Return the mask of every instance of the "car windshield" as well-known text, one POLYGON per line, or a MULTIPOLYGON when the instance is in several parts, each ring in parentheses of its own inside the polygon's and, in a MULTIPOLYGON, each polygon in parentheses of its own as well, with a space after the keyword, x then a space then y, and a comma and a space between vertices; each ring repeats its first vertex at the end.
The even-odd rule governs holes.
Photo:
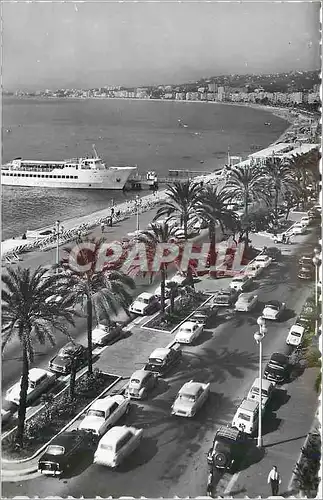
POLYGON ((149 363, 155 365, 159 365, 163 364, 163 360, 159 358, 149 358, 149 363))
POLYGON ((301 335, 301 333, 293 330, 291 333, 293 336, 300 337, 301 335))
POLYGON ((138 385, 140 384, 140 380, 138 379, 132 378, 130 382, 132 383, 130 384, 138 385))
POLYGON ((239 413, 238 416, 239 419, 244 420, 249 422, 251 420, 251 416, 245 413, 239 413))
POLYGON ((59 356, 64 358, 69 357, 77 350, 76 346, 69 346, 71 345, 64 347, 59 351, 59 356))
POLYGON ((113 447, 111 445, 103 443, 104 444, 100 444, 100 449, 106 450, 108 451, 112 451, 113 449, 113 447))
POLYGON ((244 279, 243 277, 238 277, 240 278, 235 278, 231 281, 234 283, 239 283, 245 280, 244 279))
POLYGON ((57 445, 49 445, 46 450, 46 454, 47 453, 51 455, 63 455, 65 451, 65 448, 61 446, 57 445))
POLYGON ((181 327, 180 330, 181 333, 189 333, 193 330, 191 328, 187 327, 181 327))
POLYGON ((269 366, 275 369, 283 370, 285 368, 279 364, 280 363, 274 361, 270 361, 269 364, 269 366))
MULTIPOLYGON (((253 387, 251 392, 255 394, 259 394, 259 387, 253 387)), ((268 396, 268 391, 266 389, 262 389, 262 395, 267 396, 268 396)))
POLYGON ((269 308, 274 310, 278 310, 279 308, 279 306, 275 304, 268 304, 264 307, 269 308))
POLYGON ((138 297, 137 300, 137 302, 147 304, 149 303, 149 299, 148 298, 138 297))
POLYGON ((87 416, 97 417, 101 417, 104 418, 105 416, 105 415, 104 411, 100 410, 98 410, 90 409, 87 414, 87 416))
POLYGON ((195 400, 195 396, 190 394, 181 393, 179 396, 180 399, 186 401, 194 402, 195 400))

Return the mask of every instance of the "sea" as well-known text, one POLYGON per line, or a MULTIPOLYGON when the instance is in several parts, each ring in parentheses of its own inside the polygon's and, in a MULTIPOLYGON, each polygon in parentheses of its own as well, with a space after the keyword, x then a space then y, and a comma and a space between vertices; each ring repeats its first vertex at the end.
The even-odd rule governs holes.
MULTIPOLYGON (((226 164, 228 153, 245 158, 253 151, 266 147, 277 139, 289 125, 286 121, 267 112, 246 107, 218 103, 104 99, 51 99, 3 97, 2 126, 2 164, 19 156, 25 159, 55 161, 92 154, 92 144, 107 165, 137 165, 139 172, 155 171, 160 177, 167 177, 169 170, 186 170, 204 172, 211 172, 226 164)), ((2 186, 2 241, 22 234, 26 231, 50 226, 58 219, 62 221, 94 212, 125 201, 136 195, 132 192, 128 193, 116 191, 16 187, 2 186)))

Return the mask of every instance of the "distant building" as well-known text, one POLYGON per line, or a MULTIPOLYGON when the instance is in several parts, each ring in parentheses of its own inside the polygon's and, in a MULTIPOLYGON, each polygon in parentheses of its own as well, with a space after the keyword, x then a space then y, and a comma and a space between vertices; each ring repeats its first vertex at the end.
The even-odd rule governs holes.
POLYGON ((309 104, 318 103, 320 102, 320 96, 319 92, 312 92, 308 94, 307 99, 307 100, 309 104))
POLYGON ((197 92, 187 92, 186 95, 186 100, 193 101, 198 101, 200 96, 201 95, 197 92))
POLYGON ((178 100, 185 100, 186 98, 186 94, 183 92, 177 92, 175 95, 175 99, 178 100))
POLYGON ((217 100, 217 94, 213 92, 208 92, 206 95, 206 99, 209 101, 213 101, 217 100))
POLYGON ((196 90, 201 93, 205 93, 205 89, 206 90, 204 87, 200 87, 196 90))
POLYGON ((216 83, 212 82, 214 83, 209 83, 208 86, 208 90, 210 93, 214 93, 217 92, 217 87, 218 87, 216 83))
POLYGON ((173 93, 169 92, 164 94, 164 99, 172 99, 174 98, 173 93))
POLYGON ((289 94, 289 102, 296 104, 301 104, 303 101, 303 93, 301 92, 296 92, 289 94))

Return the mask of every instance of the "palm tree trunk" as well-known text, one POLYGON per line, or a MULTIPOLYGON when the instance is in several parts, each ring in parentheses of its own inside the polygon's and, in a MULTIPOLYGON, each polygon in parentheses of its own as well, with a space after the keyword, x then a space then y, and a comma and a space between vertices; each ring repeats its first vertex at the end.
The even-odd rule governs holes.
POLYGON ((278 187, 275 187, 275 191, 274 206, 274 211, 275 223, 277 226, 278 220, 278 203, 279 191, 278 187))
POLYGON ((216 236, 215 225, 214 223, 210 223, 209 228, 210 252, 209 258, 210 260, 210 267, 211 267, 215 266, 216 262, 216 236))
POLYGON ((245 193, 244 206, 244 211, 246 223, 246 227, 245 234, 246 236, 245 249, 247 249, 249 245, 249 230, 248 213, 248 209, 249 193, 247 189, 245 193))
POLYGON ((165 287, 166 275, 166 271, 163 263, 161 266, 161 309, 164 314, 165 311, 165 287))
POLYGON ((22 368, 22 372, 20 390, 20 396, 18 412, 18 422, 16 438, 16 442, 19 446, 23 446, 23 442, 25 422, 27 402, 27 394, 29 382, 29 377, 28 379, 29 371, 29 362, 25 340, 23 340, 23 346, 22 344, 23 352, 22 359, 23 363, 22 368))
POLYGON ((93 316, 92 301, 90 292, 88 290, 87 297, 87 329, 88 351, 88 373, 90 376, 93 372, 92 350, 92 328, 93 316))
POLYGON ((76 359, 74 358, 72 359, 71 368, 70 378, 69 387, 69 396, 70 400, 73 400, 75 395, 75 386, 76 378, 77 366, 76 359))

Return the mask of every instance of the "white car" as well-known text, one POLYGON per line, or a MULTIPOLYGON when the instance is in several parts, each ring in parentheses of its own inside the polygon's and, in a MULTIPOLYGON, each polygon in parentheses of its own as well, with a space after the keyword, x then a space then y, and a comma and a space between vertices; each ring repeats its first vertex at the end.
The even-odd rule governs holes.
MULTIPOLYGON (((37 368, 31 368, 29 371, 29 382, 27 392, 27 403, 29 403, 35 399, 49 388, 56 380, 56 375, 49 371, 43 369, 37 368)), ((21 380, 15 384, 11 388, 7 390, 5 399, 14 403, 19 406, 20 396, 21 380)))
POLYGON ((263 254, 261 255, 259 255, 255 258, 253 263, 257 266, 262 268, 266 268, 270 266, 272 262, 272 258, 267 255, 263 254))
POLYGON ((285 309, 285 304, 275 300, 273 300, 267 302, 263 310, 262 315, 264 319, 273 320, 279 320, 282 314, 285 309))
POLYGON ((250 311, 257 305, 258 301, 258 296, 251 293, 252 294, 245 293, 241 293, 235 305, 235 310, 239 312, 246 312, 250 311))
POLYGON ((130 399, 127 398, 121 395, 115 395, 96 400, 90 407, 87 412, 85 417, 79 425, 79 430, 83 430, 91 432, 95 435, 101 436, 106 432, 108 428, 114 425, 123 415, 128 413, 130 409, 130 399))
POLYGON ((186 417, 193 417, 201 407, 206 401, 209 395, 210 383, 205 383, 195 382, 192 380, 184 384, 178 393, 172 408, 171 414, 174 415, 186 417))
POLYGON ((310 223, 311 221, 309 216, 303 216, 300 221, 300 224, 304 226, 305 228, 310 225, 310 223))
POLYGON ((196 322, 191 321, 187 321, 180 326, 176 334, 175 338, 175 342, 187 344, 189 344, 196 340, 203 331, 204 325, 196 322))
POLYGON ((118 325, 114 326, 108 326, 101 324, 100 323, 97 327, 92 330, 92 340, 93 344, 97 345, 102 346, 117 338, 119 338, 122 332, 122 328, 118 325))
POLYGON ((245 290, 250 286, 252 282, 252 278, 248 276, 244 275, 240 275, 242 276, 237 276, 233 278, 229 285, 231 289, 233 289, 239 292, 243 292, 245 290))
POLYGON ((293 346, 298 346, 301 344, 305 329, 304 327, 300 325, 294 324, 290 329, 286 340, 286 344, 293 346))
POLYGON ((262 274, 264 268, 258 265, 251 263, 247 265, 244 271, 244 274, 252 278, 256 278, 260 275, 262 274))
POLYGON ((96 451, 94 455, 94 463, 110 467, 115 468, 129 455, 139 446, 143 435, 143 429, 137 429, 133 427, 121 426, 115 426, 108 431, 100 440, 96 451))
POLYGON ((299 234, 301 235, 305 233, 306 233, 306 226, 305 226, 299 222, 295 224, 294 225, 291 229, 290 228, 291 233, 295 235, 299 234))
MULTIPOLYGON (((165 283, 165 296, 168 297, 169 295, 169 290, 167 287, 168 283, 174 282, 180 286, 185 286, 188 282, 188 277, 182 274, 178 273, 173 276, 173 277, 166 280, 165 283)), ((154 294, 158 297, 162 296, 161 295, 161 287, 160 285, 155 289, 154 294)))
POLYGON ((151 314, 159 309, 160 304, 158 298, 153 294, 147 292, 143 292, 136 298, 129 308, 129 311, 135 314, 144 315, 151 314))
MULTIPOLYGON (((262 407, 265 408, 268 404, 273 394, 274 389, 275 387, 275 383, 268 380, 262 378, 261 380, 262 390, 262 407)), ((254 400, 259 401, 260 381, 259 377, 257 377, 254 381, 248 393, 247 398, 249 400, 254 400)))
POLYGON ((232 426, 238 429, 247 434, 253 434, 256 430, 258 426, 258 417, 259 405, 258 401, 254 400, 244 399, 237 410, 233 418, 232 422, 232 426))

